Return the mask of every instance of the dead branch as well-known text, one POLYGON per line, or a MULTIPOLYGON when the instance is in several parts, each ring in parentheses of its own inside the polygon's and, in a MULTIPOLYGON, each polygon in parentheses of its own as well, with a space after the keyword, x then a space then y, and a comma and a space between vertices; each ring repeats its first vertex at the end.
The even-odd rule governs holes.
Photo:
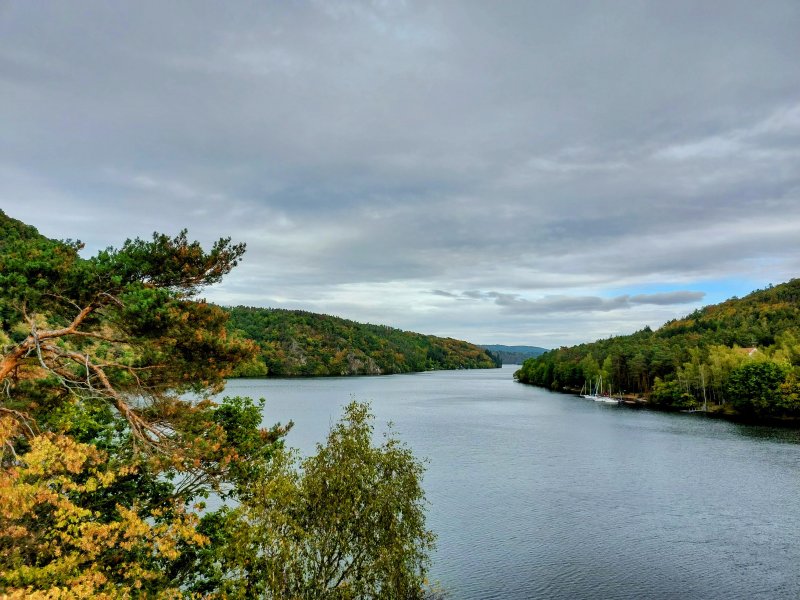
POLYGON ((34 419, 29 415, 27 413, 5 407, 0 406, 0 412, 9 415, 17 421, 23 429, 26 437, 31 438, 38 434, 38 427, 37 427, 34 419))

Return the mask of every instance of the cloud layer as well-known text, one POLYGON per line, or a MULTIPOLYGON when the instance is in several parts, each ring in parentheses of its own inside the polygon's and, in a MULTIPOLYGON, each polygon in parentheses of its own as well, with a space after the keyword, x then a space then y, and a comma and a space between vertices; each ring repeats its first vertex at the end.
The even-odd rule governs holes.
POLYGON ((692 2, 647 3, 507 2, 390 2, 138 3, 135 7, 104 3, 0 3, 0 206, 50 235, 84 239, 93 250, 138 235, 182 229, 207 242, 224 234, 248 243, 247 260, 210 298, 219 302, 298 307, 478 341, 556 345, 657 325, 694 307, 800 274, 800 35, 800 4, 732 1, 720 7, 692 2))
POLYGON ((520 314, 543 315, 569 313, 584 313, 605 312, 629 309, 635 306, 646 305, 666 306, 698 303, 704 298, 705 292, 682 291, 629 295, 624 295, 608 298, 591 296, 546 295, 533 301, 516 294, 497 292, 466 291, 456 294, 434 289, 433 295, 464 300, 489 300, 509 314, 520 314))

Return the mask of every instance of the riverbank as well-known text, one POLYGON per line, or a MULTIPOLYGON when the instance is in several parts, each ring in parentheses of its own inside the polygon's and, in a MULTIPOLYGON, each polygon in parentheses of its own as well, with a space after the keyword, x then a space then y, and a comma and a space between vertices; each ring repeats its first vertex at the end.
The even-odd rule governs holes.
POLYGON ((401 375, 419 373, 428 373, 442 371, 457 371, 501 369, 502 365, 495 365, 491 366, 485 366, 467 367, 463 366, 448 368, 432 368, 399 372, 355 372, 303 374, 304 373, 292 374, 271 374, 267 373, 245 374, 235 374, 227 377, 227 380, 248 379, 271 379, 278 380, 285 379, 289 380, 296 379, 354 378, 371 377, 384 377, 394 375, 401 375))
MULTIPOLYGON (((619 394, 611 396, 619 401, 619 405, 636 409, 646 409, 661 412, 690 414, 710 418, 725 420, 741 424, 779 427, 795 429, 800 429, 800 417, 786 417, 762 416, 742 413, 737 411, 729 405, 710 405, 705 411, 701 408, 690 409, 660 405, 649 401, 646 397, 633 394, 619 394)), ((554 392, 577 397, 581 397, 581 390, 576 388, 565 388, 561 390, 549 390, 554 392)), ((542 386, 517 381, 517 383, 535 388, 546 389, 542 386)))

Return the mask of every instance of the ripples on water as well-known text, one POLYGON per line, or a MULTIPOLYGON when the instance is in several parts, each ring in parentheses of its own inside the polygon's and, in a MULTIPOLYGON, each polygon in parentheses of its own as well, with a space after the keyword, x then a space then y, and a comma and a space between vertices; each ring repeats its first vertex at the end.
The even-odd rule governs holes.
POLYGON ((229 383, 226 393, 268 398, 265 422, 295 420, 288 443, 310 453, 350 399, 371 400, 380 425, 390 420, 416 453, 429 459, 425 485, 430 503, 429 524, 439 536, 432 576, 456 599, 605 598, 800 598, 800 476, 800 435, 799 431, 739 425, 693 415, 660 413, 601 404, 514 383, 512 366, 501 370, 441 372, 384 377, 282 380, 237 380, 229 383))

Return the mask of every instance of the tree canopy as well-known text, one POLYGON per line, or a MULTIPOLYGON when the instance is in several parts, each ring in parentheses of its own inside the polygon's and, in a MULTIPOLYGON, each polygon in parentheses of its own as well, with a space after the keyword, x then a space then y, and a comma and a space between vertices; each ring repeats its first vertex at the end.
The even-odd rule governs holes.
POLYGON ((371 418, 368 405, 353 402, 345 410, 345 416, 331 431, 325 444, 319 444, 316 454, 302 461, 292 452, 280 449, 271 460, 268 474, 254 486, 252 493, 232 512, 230 541, 221 553, 233 574, 226 582, 226 590, 240 597, 363 600, 385 598, 415 598, 422 589, 433 537, 424 527, 425 495, 420 485, 422 466, 398 439, 389 435, 380 447, 373 446, 371 418))
POLYGON ((232 366, 253 353, 251 344, 227 335, 225 311, 192 298, 199 288, 217 282, 236 265, 245 247, 221 238, 208 253, 196 242, 189 242, 184 231, 174 238, 154 234, 152 241, 127 240, 120 250, 107 249, 88 259, 78 257, 79 242, 56 242, 37 235, 6 217, 0 247, 0 306, 2 357, 0 364, 0 381, 11 400, 2 409, 7 415, 15 406, 14 399, 40 390, 54 406, 74 392, 87 401, 106 401, 127 419, 134 435, 145 444, 165 443, 181 414, 169 409, 179 394, 190 391, 200 394, 219 391, 232 366))

